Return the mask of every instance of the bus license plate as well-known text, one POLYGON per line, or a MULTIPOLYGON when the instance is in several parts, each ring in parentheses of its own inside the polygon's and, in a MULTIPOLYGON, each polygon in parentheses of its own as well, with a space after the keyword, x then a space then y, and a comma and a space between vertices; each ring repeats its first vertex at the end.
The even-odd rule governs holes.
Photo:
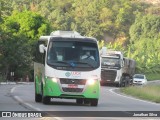
POLYGON ((68 88, 78 88, 78 85, 74 84, 68 84, 68 88))

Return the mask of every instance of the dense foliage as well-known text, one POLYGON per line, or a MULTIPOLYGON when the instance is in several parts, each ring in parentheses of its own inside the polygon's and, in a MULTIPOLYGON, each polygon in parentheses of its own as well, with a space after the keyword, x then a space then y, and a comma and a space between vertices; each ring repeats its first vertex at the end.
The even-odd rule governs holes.
POLYGON ((131 44, 132 46, 129 57, 130 57, 134 58, 137 62, 137 66, 138 68, 141 72, 144 71, 149 73, 153 72, 157 72, 160 73, 160 44, 160 16, 150 15, 143 16, 141 15, 136 18, 135 23, 131 26, 130 31, 130 35, 131 39, 130 40, 132 44, 131 44))
POLYGON ((32 61, 33 56, 32 54, 35 40, 38 40, 39 36, 48 34, 52 31, 57 30, 75 30, 83 35, 92 36, 97 38, 100 46, 105 45, 109 48, 123 51, 127 57, 135 59, 137 63, 137 72, 142 72, 149 73, 147 72, 160 73, 160 53, 159 55, 160 47, 159 48, 160 40, 160 9, 159 5, 153 5, 144 3, 137 0, 28 0, 30 1, 22 0, 1 0, 0 3, 0 73, 7 76, 9 72, 14 71, 18 77, 24 77, 27 73, 28 75, 33 68, 32 61))
POLYGON ((3 23, 1 24, 1 28, 0 47, 0 69, 2 73, 2 75, 6 77, 6 78, 10 76, 10 72, 15 72, 15 77, 26 77, 26 75, 27 75, 31 76, 31 72, 33 68, 32 61, 33 56, 32 55, 34 48, 33 49, 36 40, 43 34, 49 34, 50 30, 49 24, 48 23, 44 18, 37 14, 29 11, 18 12, 14 11, 13 14, 3 19, 3 23))

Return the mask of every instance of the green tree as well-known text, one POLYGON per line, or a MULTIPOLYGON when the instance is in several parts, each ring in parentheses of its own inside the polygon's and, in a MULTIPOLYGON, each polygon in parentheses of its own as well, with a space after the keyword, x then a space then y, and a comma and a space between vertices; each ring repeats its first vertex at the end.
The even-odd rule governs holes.
POLYGON ((0 70, 7 75, 8 75, 10 71, 15 71, 15 72, 19 77, 24 75, 25 74, 29 74, 29 72, 32 68, 33 70, 32 62, 34 46, 35 40, 36 42, 41 35, 45 35, 50 33, 50 28, 48 23, 44 18, 37 14, 29 11, 25 11, 23 12, 15 12, 10 16, 6 18, 4 18, 3 22, 1 25, 2 33, 1 31, 0 44, 0 63, 2 63, 0 70))
MULTIPOLYGON (((0 58, 1 65, 0 69, 2 73, 6 75, 6 79, 8 74, 9 76, 9 72, 14 71, 16 75, 21 75, 18 72, 18 70, 23 70, 23 68, 28 69, 28 71, 32 68, 30 68, 32 58, 29 44, 26 43, 28 43, 27 38, 26 36, 21 34, 22 35, 13 35, 12 33, 8 32, 3 32, 1 35, 0 43, 1 59, 0 58)), ((23 71, 24 73, 27 72, 27 71, 23 71)))
POLYGON ((160 22, 160 16, 150 15, 143 16, 139 15, 138 15, 137 19, 136 19, 134 24, 131 26, 130 31, 130 35, 131 39, 130 40, 132 44, 132 50, 131 50, 129 55, 136 60, 138 64, 137 65, 139 71, 150 72, 160 72, 160 54, 159 52, 160 48, 159 43, 160 45, 160 34, 159 30, 160 22))
POLYGON ((11 3, 12 5, 12 0, 0 0, 0 23, 2 20, 2 18, 7 16, 11 15, 12 10, 11 3))

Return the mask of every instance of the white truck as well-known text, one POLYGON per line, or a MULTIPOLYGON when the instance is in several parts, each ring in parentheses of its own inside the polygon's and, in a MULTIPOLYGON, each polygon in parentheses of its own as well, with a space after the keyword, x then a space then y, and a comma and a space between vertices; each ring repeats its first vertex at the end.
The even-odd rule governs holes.
POLYGON ((118 87, 124 86, 128 86, 128 85, 132 84, 132 76, 134 75, 136 62, 132 59, 126 58, 124 57, 122 52, 120 51, 107 50, 103 48, 102 52, 101 53, 101 85, 109 84, 113 84, 117 86, 118 87))

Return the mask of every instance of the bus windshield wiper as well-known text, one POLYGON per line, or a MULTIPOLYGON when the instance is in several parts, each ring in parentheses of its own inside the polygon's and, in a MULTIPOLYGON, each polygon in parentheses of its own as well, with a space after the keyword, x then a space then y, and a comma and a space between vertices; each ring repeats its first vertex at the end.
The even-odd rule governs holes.
POLYGON ((65 61, 53 61, 48 64, 52 65, 56 63, 59 63, 66 64, 71 66, 70 63, 69 63, 65 61))
POLYGON ((94 68, 94 66, 86 62, 76 61, 74 61, 75 63, 80 64, 86 64, 93 68, 94 68))
POLYGON ((94 68, 94 66, 86 62, 76 61, 71 62, 61 61, 54 61, 50 63, 52 65, 56 63, 60 63, 69 65, 70 66, 75 67, 74 64, 75 63, 80 64, 84 64, 89 66, 93 68, 94 68), (73 63, 73 64, 72 65, 72 63, 73 63))

